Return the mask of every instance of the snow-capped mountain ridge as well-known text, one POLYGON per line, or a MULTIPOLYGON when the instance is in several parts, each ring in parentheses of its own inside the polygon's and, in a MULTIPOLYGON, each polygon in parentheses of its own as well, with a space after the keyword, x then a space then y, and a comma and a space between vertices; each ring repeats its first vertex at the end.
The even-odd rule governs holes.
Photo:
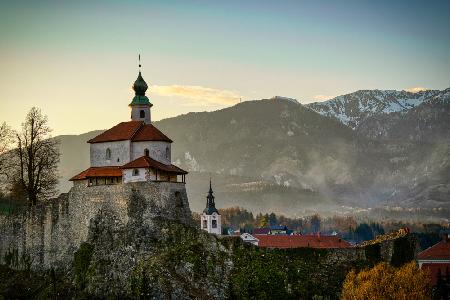
POLYGON ((395 112, 405 112, 412 108, 416 107, 426 101, 449 101, 450 97, 450 88, 442 91, 436 90, 427 90, 414 93, 406 91, 386 90, 361 90, 348 94, 336 97, 330 100, 322 102, 317 102, 306 105, 306 106, 322 115, 336 118, 346 125, 354 129, 365 119, 374 115, 381 114, 387 114, 395 112))

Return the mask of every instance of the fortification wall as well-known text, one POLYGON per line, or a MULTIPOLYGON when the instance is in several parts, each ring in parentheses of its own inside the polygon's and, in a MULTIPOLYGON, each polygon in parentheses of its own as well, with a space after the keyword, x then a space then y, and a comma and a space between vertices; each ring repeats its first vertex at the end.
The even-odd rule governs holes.
POLYGON ((37 206, 18 215, 0 216, 0 263, 7 263, 16 268, 48 269, 52 267, 57 268, 69 268, 74 252, 88 239, 89 229, 95 219, 106 213, 113 217, 117 227, 126 226, 137 211, 141 217, 140 222, 144 225, 151 226, 153 218, 160 217, 171 220, 176 220, 185 224, 192 224, 191 213, 184 184, 169 182, 143 182, 115 185, 93 186, 87 187, 81 182, 76 182, 68 194, 63 194, 49 203, 37 206))

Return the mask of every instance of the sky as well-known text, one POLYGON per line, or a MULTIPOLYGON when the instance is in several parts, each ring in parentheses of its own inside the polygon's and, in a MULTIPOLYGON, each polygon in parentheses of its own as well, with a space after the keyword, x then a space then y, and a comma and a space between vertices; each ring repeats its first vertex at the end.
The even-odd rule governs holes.
POLYGON ((267 98, 277 95, 296 98, 303 104, 327 99, 362 89, 444 89, 450 86, 450 1, 251 1, 0 1, 0 120, 18 130, 30 108, 37 105, 48 117, 54 135, 82 133, 98 129, 105 129, 130 118, 128 105, 134 95, 131 87, 138 74, 138 54, 141 54, 142 74, 150 87, 147 93, 152 103, 152 119, 158 120, 194 111, 211 111, 234 105, 240 101, 267 98))

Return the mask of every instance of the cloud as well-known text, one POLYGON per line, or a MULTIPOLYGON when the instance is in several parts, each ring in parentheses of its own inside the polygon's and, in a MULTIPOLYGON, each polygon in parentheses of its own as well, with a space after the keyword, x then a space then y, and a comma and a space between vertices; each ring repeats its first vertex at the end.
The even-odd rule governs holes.
POLYGON ((199 86, 178 85, 162 86, 156 86, 156 85, 151 88, 151 92, 152 92, 160 96, 171 97, 179 97, 187 99, 190 101, 187 105, 209 105, 213 104, 226 105, 230 105, 238 103, 241 96, 235 92, 226 90, 222 90, 199 86))
POLYGON ((427 88, 421 87, 414 87, 406 89, 406 91, 414 93, 418 93, 419 92, 428 90, 427 88))
POLYGON ((328 100, 332 98, 334 98, 334 96, 324 95, 315 95, 313 98, 314 100, 319 101, 323 101, 328 100))

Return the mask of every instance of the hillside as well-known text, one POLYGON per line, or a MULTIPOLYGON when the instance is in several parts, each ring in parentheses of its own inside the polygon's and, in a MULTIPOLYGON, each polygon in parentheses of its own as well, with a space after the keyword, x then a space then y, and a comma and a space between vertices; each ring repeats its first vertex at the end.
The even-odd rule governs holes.
POLYGON ((395 155, 391 160, 397 167, 398 173, 393 176, 386 177, 385 184, 396 183, 392 195, 385 200, 386 203, 396 202, 408 207, 418 207, 422 206, 433 207, 440 207, 445 206, 449 203, 450 187, 450 88, 443 92, 441 97, 435 97, 426 101, 420 105, 405 112, 398 112, 387 115, 378 115, 370 117, 360 124, 356 130, 359 135, 378 141, 385 147, 385 151, 395 155))
MULTIPOLYGON (((450 118, 448 118, 449 105, 445 98, 448 93, 431 91, 434 96, 411 109, 387 114, 376 114, 361 121, 355 130, 333 118, 324 116, 303 105, 282 97, 244 102, 228 108, 212 112, 191 113, 155 122, 156 126, 175 141, 172 148, 172 159, 175 164, 190 171, 187 182, 187 190, 193 211, 200 211, 204 206, 209 176, 212 176, 219 207, 238 205, 254 211, 272 211, 288 214, 301 214, 319 210, 330 214, 343 205, 350 207, 373 207, 383 205, 393 206, 434 208, 439 207, 450 208, 448 181, 450 149, 448 141, 450 118)), ((65 180, 88 166, 89 148, 86 141, 101 131, 96 131, 77 136, 61 136, 62 157, 61 162, 61 188, 66 191, 71 185, 65 180)))

